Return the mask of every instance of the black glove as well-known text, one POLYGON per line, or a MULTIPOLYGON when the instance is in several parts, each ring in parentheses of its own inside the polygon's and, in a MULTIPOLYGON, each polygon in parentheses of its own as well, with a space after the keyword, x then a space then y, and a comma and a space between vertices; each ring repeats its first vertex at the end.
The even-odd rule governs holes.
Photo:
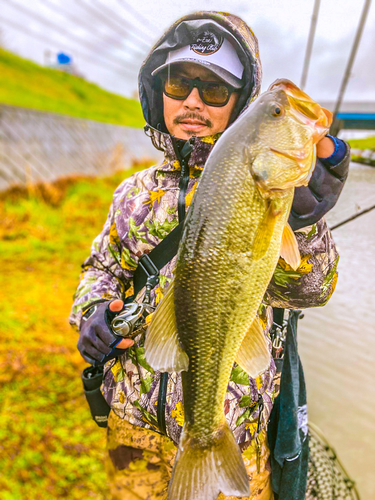
POLYGON ((77 347, 83 358, 89 363, 95 366, 100 366, 106 363, 107 361, 124 353, 125 349, 114 348, 121 340, 112 333, 110 327, 110 319, 108 305, 111 303, 107 301, 93 305, 83 316, 80 325, 80 334, 77 347))
POLYGON ((289 219, 289 223, 294 231, 295 230, 315 223, 319 220, 336 204, 345 182, 348 174, 350 159, 350 148, 343 143, 346 148, 345 157, 336 165, 330 165, 328 161, 318 158, 311 178, 308 185, 296 188, 292 207, 289 219))

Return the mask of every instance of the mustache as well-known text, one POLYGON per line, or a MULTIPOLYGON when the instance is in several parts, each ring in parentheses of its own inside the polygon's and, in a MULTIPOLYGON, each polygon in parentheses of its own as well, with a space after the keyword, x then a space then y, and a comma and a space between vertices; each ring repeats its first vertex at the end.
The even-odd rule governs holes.
POLYGON ((203 116, 198 113, 190 112, 186 112, 186 113, 176 116, 173 122, 176 125, 186 119, 191 119, 198 120, 204 123, 207 127, 212 128, 212 122, 208 119, 204 118, 203 116))

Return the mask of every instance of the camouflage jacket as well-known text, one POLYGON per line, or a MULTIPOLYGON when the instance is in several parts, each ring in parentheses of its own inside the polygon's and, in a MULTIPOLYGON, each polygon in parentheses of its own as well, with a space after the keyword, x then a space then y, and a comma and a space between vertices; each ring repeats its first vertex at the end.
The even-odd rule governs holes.
MULTIPOLYGON (((139 172, 123 182, 115 191, 107 220, 101 233, 93 242, 90 256, 84 263, 69 322, 79 327, 82 314, 92 303, 118 298, 125 299, 133 294, 132 277, 140 256, 151 251, 178 224, 177 205, 179 190, 180 166, 173 149, 170 136, 163 134, 161 146, 165 153, 164 163, 139 172)), ((324 305, 332 294, 336 283, 338 256, 333 240, 324 220, 320 220, 317 224, 298 230, 296 234, 302 258, 301 266, 295 272, 280 258, 272 280, 259 310, 259 316, 271 348, 268 332, 272 323, 272 306, 294 309, 324 305)), ((106 363, 102 392, 114 412, 134 425, 157 430, 157 404, 160 373, 154 372, 145 359, 144 350, 144 335, 140 334, 133 346, 117 359, 106 363)), ((237 441, 241 443, 252 439, 267 423, 277 388, 274 380, 276 370, 273 359, 268 369, 256 379, 251 378, 235 364, 232 373, 225 402, 224 412, 237 441), (262 398, 264 407, 258 428, 259 402, 262 398)), ((166 422, 168 435, 174 442, 178 442, 184 419, 181 378, 180 374, 169 374, 166 404, 166 422)), ((186 197, 186 205, 188 209, 206 160, 218 136, 211 136, 197 139, 189 161, 190 177, 186 197)), ((161 270, 160 283, 152 293, 153 304, 158 304, 172 278, 176 257, 161 270)), ((137 297, 138 302, 145 291, 141 291, 137 297)))

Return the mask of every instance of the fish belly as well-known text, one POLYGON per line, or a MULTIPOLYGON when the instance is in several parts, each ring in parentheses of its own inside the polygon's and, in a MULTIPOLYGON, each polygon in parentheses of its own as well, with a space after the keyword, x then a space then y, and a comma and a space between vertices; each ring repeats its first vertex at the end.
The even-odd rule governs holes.
MULTIPOLYGON (((266 253, 260 261, 254 261, 252 247, 258 228, 266 213, 267 206, 249 175, 237 193, 232 189, 229 206, 235 206, 237 210, 213 210, 218 215, 203 224, 197 224, 196 220, 190 219, 187 227, 176 270, 175 299, 177 329, 180 342, 189 359, 189 370, 183 374, 185 418, 191 425, 192 431, 206 436, 224 421, 223 407, 229 379, 238 350, 255 317, 278 260, 283 229, 286 223, 288 202, 285 208, 285 214, 280 215, 274 229, 274 234, 266 253)), ((211 209, 203 204, 194 208, 206 213, 211 209)))

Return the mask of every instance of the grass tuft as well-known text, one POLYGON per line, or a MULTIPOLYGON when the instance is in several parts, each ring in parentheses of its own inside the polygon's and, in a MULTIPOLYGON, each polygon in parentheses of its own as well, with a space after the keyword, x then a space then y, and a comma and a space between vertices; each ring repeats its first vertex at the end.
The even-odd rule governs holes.
POLYGON ((368 149, 375 150, 375 137, 366 137, 368 138, 356 139, 350 139, 346 141, 350 144, 350 145, 352 149, 359 149, 366 150, 368 149))
POLYGON ((125 98, 107 91, 81 78, 55 69, 46 68, 26 59, 20 57, 10 52, 0 48, 0 103, 35 109, 50 112, 65 114, 80 118, 139 128, 143 127, 145 122, 142 113, 140 104, 136 100, 125 98))
POLYGON ((92 240, 100 232, 105 221, 114 190, 122 180, 132 174, 138 167, 132 171, 120 172, 106 178, 71 178, 61 179, 52 184, 30 189, 13 188, 0 198, 0 217, 2 221, 0 236, 1 279, 0 284, 0 333, 2 340, 0 347, 0 407, 1 415, 0 438, 0 500, 31 499, 48 500, 52 498, 87 499, 107 499, 108 495, 103 462, 105 454, 105 430, 98 428, 92 420, 83 393, 80 374, 85 365, 76 348, 77 334, 68 324, 68 317, 83 260, 88 256, 92 240))

